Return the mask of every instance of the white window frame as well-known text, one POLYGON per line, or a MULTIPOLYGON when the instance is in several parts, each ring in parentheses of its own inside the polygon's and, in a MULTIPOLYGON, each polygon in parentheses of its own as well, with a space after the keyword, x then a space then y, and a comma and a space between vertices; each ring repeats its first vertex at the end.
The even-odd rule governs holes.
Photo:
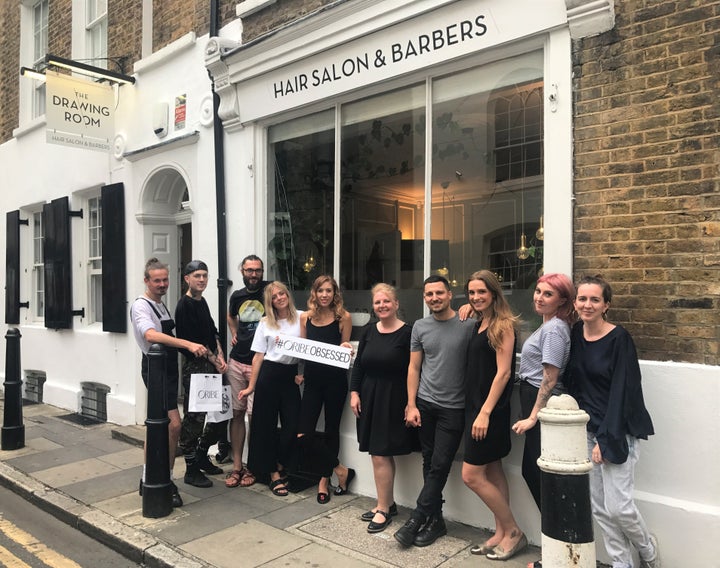
POLYGON ((85 232, 87 244, 84 253, 87 270, 87 311, 86 315, 88 324, 102 322, 102 210, 100 193, 87 195, 84 206, 86 214, 85 232))
POLYGON ((90 60, 91 65, 107 69, 108 44, 108 15, 107 0, 86 0, 85 5, 85 20, 84 24, 86 41, 86 58, 90 60))
MULTIPOLYGON (((21 0, 20 7, 20 61, 22 66, 34 67, 43 61, 48 49, 49 21, 49 0, 21 0), (41 17, 44 5, 44 22, 37 31, 40 35, 39 42, 36 46, 36 29, 35 24, 36 8, 41 7, 41 17)), ((20 134, 25 129, 45 122, 45 82, 23 77, 18 77, 19 83, 19 118, 20 128, 15 131, 14 135, 20 134)))
POLYGON ((20 208, 20 219, 27 219, 27 228, 21 228, 20 236, 21 242, 20 248, 21 284, 21 301, 28 301, 28 309, 21 311, 21 317, 24 323, 31 324, 41 324, 44 320, 44 305, 45 297, 43 249, 44 229, 42 221, 42 203, 36 203, 20 208))

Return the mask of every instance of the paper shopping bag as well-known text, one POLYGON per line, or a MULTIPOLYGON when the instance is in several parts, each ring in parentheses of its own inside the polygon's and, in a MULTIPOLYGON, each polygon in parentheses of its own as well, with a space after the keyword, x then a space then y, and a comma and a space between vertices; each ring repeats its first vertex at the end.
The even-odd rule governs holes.
POLYGON ((222 411, 222 375, 218 374, 191 374, 190 387, 188 409, 191 412, 222 411))
POLYGON ((213 423, 221 422, 232 419, 233 415, 233 412, 231 400, 231 387, 228 385, 223 385, 222 390, 222 410, 218 412, 213 411, 207 412, 206 421, 213 423))

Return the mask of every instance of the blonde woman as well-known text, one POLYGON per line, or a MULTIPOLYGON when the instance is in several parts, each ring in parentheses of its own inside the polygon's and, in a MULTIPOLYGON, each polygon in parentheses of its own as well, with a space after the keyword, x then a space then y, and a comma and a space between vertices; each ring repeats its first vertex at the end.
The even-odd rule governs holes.
POLYGON ((357 419, 357 432, 360 452, 369 452, 372 460, 377 496, 377 506, 362 514, 360 518, 368 524, 367 532, 374 533, 384 531, 398 512, 393 495, 395 468, 394 456, 409 454, 413 448, 413 438, 417 436, 416 429, 405 427, 404 415, 407 402, 407 369, 410 358, 411 327, 398 318, 399 304, 395 288, 382 282, 372 288, 372 306, 378 321, 366 326, 361 337, 351 379, 351 408, 357 419))
POLYGON ((238 394, 240 401, 255 391, 253 419, 253 434, 250 438, 248 467, 257 476, 269 476, 269 486, 273 494, 283 497, 288 495, 288 483, 285 467, 289 466, 298 426, 301 400, 299 386, 301 379, 298 375, 297 359, 278 352, 275 338, 280 335, 300 336, 300 317, 302 312, 297 312, 287 286, 275 280, 266 286, 264 294, 265 316, 261 320, 255 333, 251 349, 254 353, 249 386, 238 394), (278 417, 281 427, 277 429, 278 417))

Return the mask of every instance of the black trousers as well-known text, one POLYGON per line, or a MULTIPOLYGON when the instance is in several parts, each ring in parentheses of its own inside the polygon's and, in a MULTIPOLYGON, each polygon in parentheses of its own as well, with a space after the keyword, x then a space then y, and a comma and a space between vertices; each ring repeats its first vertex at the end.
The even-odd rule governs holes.
POLYGON ((416 511, 427 517, 436 514, 441 514, 443 501, 442 492, 446 483, 454 458, 457 453, 462 437, 464 429, 464 409, 449 409, 418 398, 417 407, 420 412, 422 425, 419 430, 419 436, 423 460, 423 472, 424 484, 417 501, 416 511))
MULTIPOLYGON (((537 463, 537 461, 541 454, 541 431, 540 422, 538 421, 535 426, 526 432, 524 445, 522 465, 522 475, 534 499, 539 510, 541 509, 541 471, 537 463)), ((521 407, 521 411, 523 418, 528 417, 532 411, 536 401, 539 389, 524 381, 520 382, 519 395, 521 407)))
POLYGON ((324 477, 331 477, 334 468, 340 463, 338 459, 340 444, 339 428, 348 392, 347 373, 343 370, 338 373, 332 369, 326 374, 310 376, 306 374, 301 407, 299 433, 304 435, 301 439, 301 458, 297 468, 301 471, 315 472, 324 477), (316 429, 320 413, 324 407, 324 435, 316 435, 316 429))
POLYGON ((297 365, 287 365, 263 360, 256 384, 253 408, 252 433, 249 444, 248 467, 255 475, 265 475, 278 470, 277 463, 289 467, 292 461, 298 426, 301 399, 299 388, 294 379, 297 373, 297 365), (281 425, 278 430, 278 418, 281 425))

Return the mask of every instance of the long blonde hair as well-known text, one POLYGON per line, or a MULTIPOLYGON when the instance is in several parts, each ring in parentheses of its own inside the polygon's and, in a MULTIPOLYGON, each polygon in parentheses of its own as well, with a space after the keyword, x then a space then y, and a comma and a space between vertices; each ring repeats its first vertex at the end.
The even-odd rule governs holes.
POLYGON ((515 327, 520 318, 513 314, 509 305, 503 294, 502 289, 495 274, 488 270, 481 270, 473 273, 468 280, 465 288, 467 295, 469 288, 470 281, 478 280, 483 282, 491 293, 493 298, 493 302, 491 308, 493 312, 488 323, 488 337, 491 347, 496 351, 501 348, 505 333, 512 332, 515 336, 515 327))
POLYGON ((275 291, 284 291, 288 298, 288 314, 287 321, 291 324, 295 323, 298 317, 292 296, 286 285, 278 281, 272 281, 265 287, 264 294, 265 319, 268 327, 272 329, 278 329, 280 327, 276 311, 272 303, 272 297, 275 291))

